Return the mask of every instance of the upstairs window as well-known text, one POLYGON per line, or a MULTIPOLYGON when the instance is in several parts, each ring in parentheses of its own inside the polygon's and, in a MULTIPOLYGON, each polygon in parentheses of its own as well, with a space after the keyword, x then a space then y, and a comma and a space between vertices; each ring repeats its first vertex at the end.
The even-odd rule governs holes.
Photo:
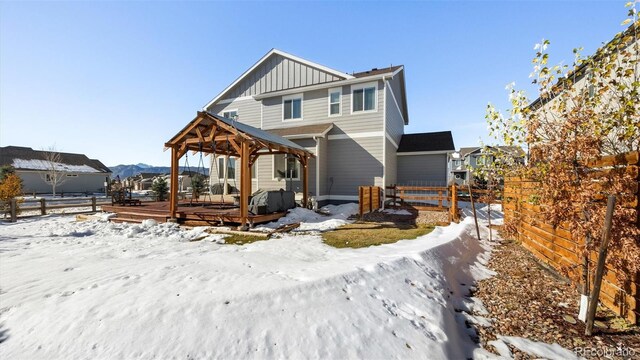
POLYGON ((238 115, 238 110, 229 110, 223 112, 222 116, 229 119, 235 120, 235 119, 238 115))
POLYGON ((341 98, 342 92, 341 88, 335 88, 333 89, 329 89, 328 93, 329 93, 328 99, 329 105, 329 116, 337 116, 341 115, 341 98))
POLYGON ((283 97, 283 121, 292 120, 302 120, 302 102, 303 98, 302 95, 293 95, 289 96, 283 97))
POLYGON ((352 112, 369 111, 375 111, 376 109, 377 92, 376 91, 376 83, 371 83, 369 84, 361 85, 353 88, 352 93, 352 112))

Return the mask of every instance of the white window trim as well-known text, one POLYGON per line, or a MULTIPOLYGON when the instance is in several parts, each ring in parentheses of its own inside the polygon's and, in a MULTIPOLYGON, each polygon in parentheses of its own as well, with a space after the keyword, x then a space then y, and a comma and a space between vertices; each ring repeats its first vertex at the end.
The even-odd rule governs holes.
POLYGON ((222 117, 224 117, 224 113, 227 112, 234 112, 234 110, 239 118, 239 113, 238 109, 225 109, 223 110, 218 114, 222 117))
MULTIPOLYGON (((378 110, 378 95, 379 91, 378 87, 378 83, 377 81, 371 82, 354 85, 352 85, 350 90, 351 92, 351 104, 350 108, 351 114, 363 114, 377 112, 378 110), (371 88, 372 86, 375 90, 374 109, 370 110, 366 110, 354 111, 354 91, 367 88, 371 88)), ((364 107, 364 93, 363 95, 363 109, 364 107)))
POLYGON ((297 94, 290 95, 286 96, 283 96, 282 99, 281 104, 282 112, 281 116, 282 122, 302 121, 304 117, 304 97, 303 93, 299 93, 297 94), (284 104, 286 100, 293 100, 296 99, 300 99, 301 103, 301 109, 300 107, 301 117, 299 118, 285 119, 284 116, 285 113, 284 104))
MULTIPOLYGON (((234 159, 235 163, 235 166, 237 166, 237 162, 238 158, 231 156, 227 157, 225 156, 221 156, 216 159, 217 160, 223 159, 223 164, 224 164, 222 177, 218 177, 218 180, 224 180, 226 174, 228 169, 227 168, 228 165, 227 162, 228 159, 234 159)), ((234 178, 227 177, 228 180, 234 180, 237 171, 237 167, 234 167, 234 178)), ((219 173, 220 171, 219 164, 217 164, 218 176, 220 175, 219 173)))
MULTIPOLYGON (((276 156, 286 156, 286 154, 276 154, 272 155, 272 166, 271 173, 273 182, 274 181, 287 181, 290 179, 287 177, 279 178, 273 176, 275 172, 275 160, 276 156)), ((295 181, 300 181, 300 177, 302 169, 299 160, 295 160, 298 167, 298 177, 293 178, 290 180, 295 181)), ((285 158, 285 176, 287 172, 286 166, 287 168, 287 163, 285 158)))
POLYGON ((328 116, 330 117, 334 117, 341 116, 342 114, 342 87, 337 87, 335 88, 329 88, 328 91, 327 95, 328 107, 328 116), (336 114, 331 114, 331 104, 332 106, 331 99, 331 94, 335 92, 336 92, 340 93, 338 102, 339 106, 339 112, 336 114))

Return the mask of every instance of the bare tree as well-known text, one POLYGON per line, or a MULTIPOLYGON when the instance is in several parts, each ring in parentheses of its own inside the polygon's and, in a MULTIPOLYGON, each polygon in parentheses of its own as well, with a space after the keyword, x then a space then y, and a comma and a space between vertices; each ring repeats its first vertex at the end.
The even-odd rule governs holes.
POLYGON ((66 176, 66 172, 63 166, 61 153, 59 153, 54 145, 42 150, 43 156, 44 171, 40 173, 41 178, 47 183, 51 185, 54 198, 56 194, 56 187, 63 184, 67 180, 66 176))

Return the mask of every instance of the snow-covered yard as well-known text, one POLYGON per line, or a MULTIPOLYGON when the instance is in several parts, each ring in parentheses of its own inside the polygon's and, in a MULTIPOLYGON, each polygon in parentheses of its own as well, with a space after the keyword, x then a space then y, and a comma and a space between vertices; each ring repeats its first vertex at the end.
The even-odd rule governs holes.
POLYGON ((459 310, 478 309, 478 302, 464 297, 474 280, 490 276, 491 272, 483 266, 490 254, 490 244, 477 242, 472 218, 444 227, 418 239, 362 249, 337 249, 323 244, 319 234, 307 230, 326 229, 344 224, 349 208, 333 207, 334 216, 328 217, 297 211, 280 223, 303 220, 304 234, 290 234, 241 246, 220 244, 222 235, 211 235, 200 241, 188 241, 207 234, 200 228, 185 230, 171 224, 157 224, 150 220, 140 225, 114 224, 103 221, 76 222, 72 216, 51 216, 0 224, 0 340, 0 357, 4 359, 143 358, 419 358, 444 359, 489 356, 471 340, 465 321, 483 322, 459 310))

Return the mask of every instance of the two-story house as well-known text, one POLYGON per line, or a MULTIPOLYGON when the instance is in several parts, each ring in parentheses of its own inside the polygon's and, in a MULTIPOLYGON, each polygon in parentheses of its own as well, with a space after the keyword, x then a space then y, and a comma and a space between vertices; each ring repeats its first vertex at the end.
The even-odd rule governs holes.
MULTIPOLYGON (((317 156, 309 164, 309 191, 320 205, 331 202, 357 201, 358 186, 367 185, 382 186, 410 180, 411 176, 445 184, 447 180, 447 153, 454 151, 451 132, 437 133, 438 143, 430 143, 430 134, 418 134, 417 141, 405 140, 404 127, 409 121, 406 96, 404 67, 400 65, 349 74, 273 49, 203 107, 204 111, 236 120, 286 138, 304 147, 317 156), (409 141, 411 151, 400 160, 398 153, 403 141, 409 141), (403 167, 399 166, 399 161, 412 164, 403 167), (400 170, 406 168, 414 173, 406 174, 400 170)), ((252 171, 252 190, 282 188, 301 191, 299 162, 284 155, 260 156, 252 171)), ((210 183, 215 184, 224 180, 232 186, 240 174, 234 158, 218 157, 211 165, 210 183)))
MULTIPOLYGON (((458 151, 453 153, 449 156, 451 179, 459 185, 465 185, 469 184, 474 185, 475 181, 474 176, 474 172, 479 168, 493 163, 495 159, 491 152, 485 152, 483 147, 463 147, 458 151)), ((510 153, 515 160, 524 163, 526 154, 522 148, 515 146, 497 146, 495 148, 502 152, 510 153)))

